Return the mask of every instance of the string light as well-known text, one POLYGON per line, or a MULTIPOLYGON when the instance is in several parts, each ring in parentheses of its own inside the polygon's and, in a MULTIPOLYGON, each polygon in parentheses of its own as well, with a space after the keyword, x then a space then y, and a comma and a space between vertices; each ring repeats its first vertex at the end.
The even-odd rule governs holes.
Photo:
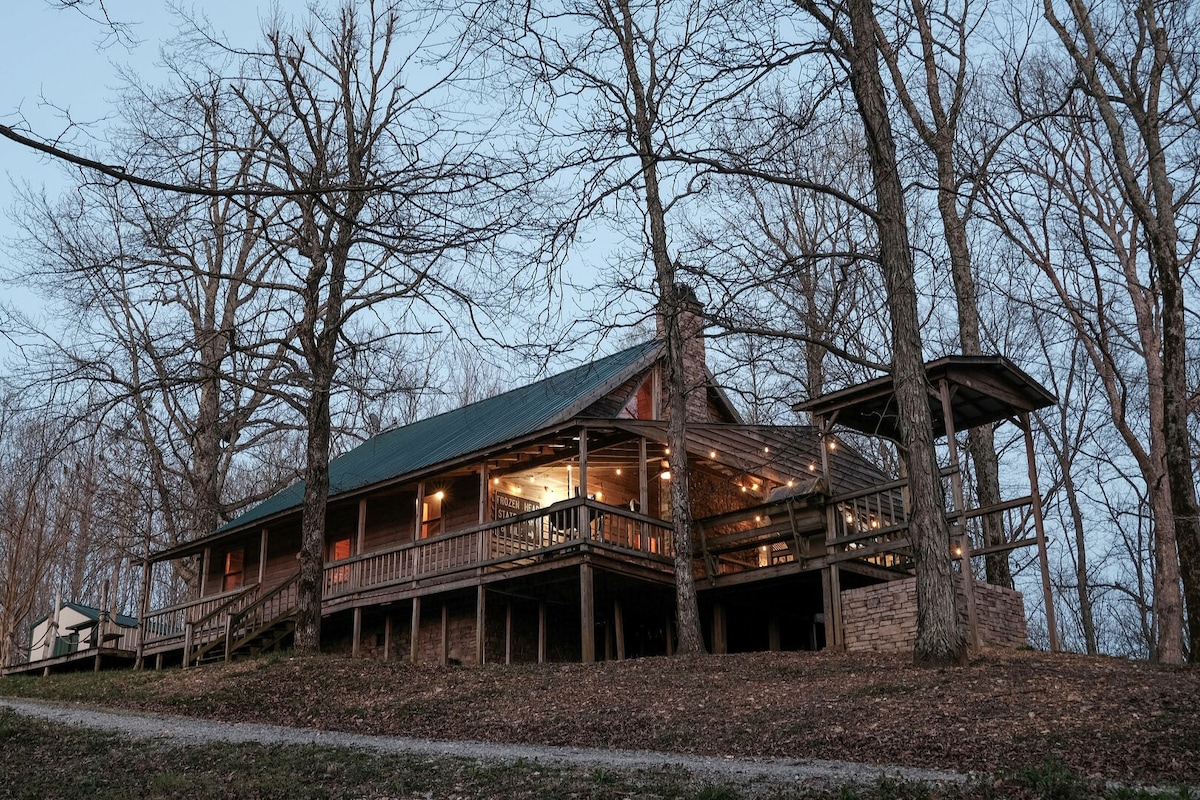
POLYGON ((710 450, 709 455, 710 460, 715 460, 717 456, 717 454, 715 450, 710 450))

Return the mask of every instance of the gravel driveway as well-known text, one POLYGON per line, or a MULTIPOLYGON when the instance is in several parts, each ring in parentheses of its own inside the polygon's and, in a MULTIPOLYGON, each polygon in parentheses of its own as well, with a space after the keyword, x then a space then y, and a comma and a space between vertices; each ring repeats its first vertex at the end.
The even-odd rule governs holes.
POLYGON ((120 733, 135 738, 154 739, 184 746, 215 742, 273 744, 297 744, 372 750, 387 754, 409 754, 510 763, 519 760, 553 765, 626 771, 671 767, 683 769, 699 778, 739 784, 752 783, 783 787, 807 786, 827 788, 873 782, 882 777, 909 781, 962 783, 967 777, 960 773, 894 766, 881 766, 835 761, 775 759, 741 759, 697 756, 636 750, 611 750, 460 741, 431 740, 391 736, 378 736, 250 723, 233 723, 175 716, 104 710, 76 705, 0 698, 0 707, 55 722, 120 733))

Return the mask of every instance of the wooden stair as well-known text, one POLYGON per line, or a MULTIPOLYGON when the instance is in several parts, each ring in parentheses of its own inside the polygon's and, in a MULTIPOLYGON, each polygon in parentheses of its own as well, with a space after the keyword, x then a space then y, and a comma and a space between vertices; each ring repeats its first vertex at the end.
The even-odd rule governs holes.
POLYGON ((189 653, 185 653, 185 664, 199 664, 220 661, 230 661, 239 654, 257 654, 279 648, 294 633, 297 601, 296 585, 300 574, 297 570, 290 578, 243 607, 228 612, 223 621, 223 635, 212 637, 189 653))

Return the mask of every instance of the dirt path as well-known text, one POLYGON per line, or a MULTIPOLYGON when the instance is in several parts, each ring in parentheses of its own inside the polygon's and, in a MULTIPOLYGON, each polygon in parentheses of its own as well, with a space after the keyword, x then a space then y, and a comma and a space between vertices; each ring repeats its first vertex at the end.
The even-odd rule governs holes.
POLYGON ((739 784, 754 783, 783 787, 808 786, 826 788, 873 782, 883 776, 909 781, 962 783, 967 777, 961 773, 895 766, 884 767, 840 761, 718 758, 633 750, 610 750, 419 739, 393 736, 379 736, 250 723, 232 723, 166 715, 118 712, 76 705, 0 698, 0 707, 55 722, 120 733, 135 738, 165 740, 183 747, 214 742, 272 744, 298 744, 373 750, 385 754, 408 754, 510 763, 518 760, 572 767, 599 768, 624 771, 670 767, 683 769, 697 777, 739 784))

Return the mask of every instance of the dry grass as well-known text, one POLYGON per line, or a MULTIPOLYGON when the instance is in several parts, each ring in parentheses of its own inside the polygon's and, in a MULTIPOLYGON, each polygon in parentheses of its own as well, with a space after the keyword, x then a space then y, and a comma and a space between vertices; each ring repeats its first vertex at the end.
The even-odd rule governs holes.
POLYGON ((185 671, 131 673, 0 680, 0 693, 70 700, 223 719, 438 738, 662 750, 717 755, 819 758, 1008 774, 1056 760, 1079 775, 1152 784, 1200 784, 1200 671, 1113 659, 1023 652, 985 657, 964 668, 917 670, 900 657, 819 653, 755 654, 689 659, 654 658, 596 665, 522 665, 473 668, 282 656, 185 671))

